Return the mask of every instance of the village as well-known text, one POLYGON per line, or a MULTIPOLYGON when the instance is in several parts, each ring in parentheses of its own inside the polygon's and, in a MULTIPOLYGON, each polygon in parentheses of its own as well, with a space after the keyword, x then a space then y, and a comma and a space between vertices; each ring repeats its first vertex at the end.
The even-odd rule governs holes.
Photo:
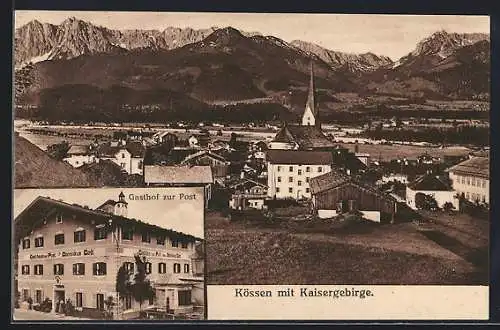
MULTIPOLYGON (((253 228, 279 228, 288 232, 307 227, 309 232, 336 233, 349 228, 370 228, 374 225, 409 223, 424 228, 430 218, 471 216, 487 218, 489 206, 489 148, 461 149, 456 153, 438 155, 427 150, 440 150, 438 146, 424 142, 394 141, 399 151, 381 155, 370 141, 355 136, 360 131, 346 129, 335 135, 325 133, 319 113, 315 96, 314 69, 311 63, 309 89, 302 118, 298 125, 284 122, 278 127, 272 127, 274 133, 250 135, 228 130, 223 125, 216 131, 200 126, 196 129, 179 127, 175 130, 133 130, 113 129, 112 139, 104 139, 94 136, 91 143, 73 144, 65 141, 47 146, 47 153, 77 170, 86 173, 106 186, 157 187, 204 187, 207 231, 224 231, 225 226, 246 224, 253 228)), ((208 284, 229 284, 217 275, 213 283, 210 271, 219 271, 217 252, 209 247, 224 242, 210 241, 210 236, 207 240, 207 249, 211 256, 208 266, 208 284)), ((384 129, 411 124, 390 120, 379 124, 384 129)), ((374 143, 382 147, 391 143, 383 139, 374 143)))

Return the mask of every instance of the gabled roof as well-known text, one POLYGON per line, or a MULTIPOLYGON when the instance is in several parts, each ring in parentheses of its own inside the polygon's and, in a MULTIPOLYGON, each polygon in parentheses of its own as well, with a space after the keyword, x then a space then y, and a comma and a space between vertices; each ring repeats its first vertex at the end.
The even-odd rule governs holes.
POLYGON ((205 156, 213 158, 221 162, 226 162, 226 159, 220 155, 215 153, 213 153, 207 150, 203 150, 189 155, 180 163, 183 164, 188 164, 196 160, 196 158, 202 157, 205 156))
POLYGON ((392 202, 396 202, 395 198, 379 190, 373 186, 359 181, 338 171, 332 170, 332 171, 316 177, 311 178, 309 183, 310 185, 312 195, 348 184, 358 187, 359 189, 367 191, 379 197, 383 198, 392 202))
POLYGON ((335 147, 335 143, 333 142, 324 134, 319 126, 288 125, 286 123, 278 132, 273 140, 273 142, 297 143, 301 149, 326 148, 330 148, 335 147))
POLYGON ((210 166, 172 166, 150 165, 146 165, 144 168, 144 182, 147 184, 204 184, 213 183, 212 171, 210 166))
POLYGON ((99 145, 97 148, 97 154, 101 157, 113 157, 121 150, 126 150, 130 153, 132 157, 137 158, 137 157, 141 158, 144 157, 146 149, 141 142, 136 141, 132 141, 127 143, 124 145, 113 145, 109 142, 104 144, 99 145))
POLYGON ((86 155, 90 153, 89 147, 84 145, 72 145, 68 151, 67 154, 68 156, 75 155, 86 155))
POLYGON ((467 175, 489 179, 490 173, 490 168, 489 170, 490 162, 489 158, 483 157, 472 157, 472 158, 455 165, 448 169, 449 172, 460 175, 467 175))
POLYGON ((75 204, 71 204, 61 201, 52 199, 48 197, 39 196, 14 219, 16 238, 18 239, 26 235, 36 225, 43 222, 43 217, 39 215, 47 215, 50 210, 54 209, 54 207, 71 212, 84 214, 86 216, 80 219, 87 221, 95 220, 95 224, 109 224, 110 219, 116 224, 128 226, 140 226, 148 228, 167 235, 190 239, 199 240, 199 238, 186 234, 141 221, 141 220, 119 216, 100 210, 95 210, 75 204))
POLYGON ((331 165, 333 161, 332 152, 310 151, 284 150, 268 150, 266 155, 267 159, 270 163, 277 164, 288 164, 321 165, 331 165))
POLYGON ((268 186, 267 185, 247 178, 240 179, 239 177, 239 179, 235 181, 228 184, 227 186, 230 188, 234 188, 241 185, 248 185, 246 184, 253 186, 259 186, 263 188, 268 188, 268 186))
POLYGON ((428 191, 449 191, 453 189, 445 182, 438 177, 434 175, 425 175, 418 178, 409 184, 408 187, 413 190, 428 191))

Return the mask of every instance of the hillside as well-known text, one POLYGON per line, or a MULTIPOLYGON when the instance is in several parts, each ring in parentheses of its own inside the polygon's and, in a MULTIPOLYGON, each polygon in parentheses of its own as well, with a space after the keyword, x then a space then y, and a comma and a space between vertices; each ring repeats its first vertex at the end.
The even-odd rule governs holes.
POLYGON ((46 188, 79 187, 101 186, 100 182, 94 180, 79 170, 74 168, 70 165, 51 158, 43 151, 16 133, 15 138, 14 151, 15 153, 14 158, 15 162, 14 167, 14 188, 37 188, 41 187, 46 188))

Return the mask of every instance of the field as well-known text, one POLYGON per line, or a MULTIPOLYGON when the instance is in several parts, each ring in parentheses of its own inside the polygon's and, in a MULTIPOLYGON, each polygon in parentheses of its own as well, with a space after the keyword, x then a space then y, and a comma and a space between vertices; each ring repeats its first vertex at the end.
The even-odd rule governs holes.
MULTIPOLYGON (((426 147, 406 145, 378 145, 358 144, 359 152, 362 153, 369 153, 372 160, 376 160, 380 157, 382 161, 405 157, 408 159, 415 159, 426 152, 432 156, 441 157, 445 155, 453 156, 466 155, 472 150, 464 147, 448 147, 444 148, 432 147, 426 147)), ((344 144, 340 144, 354 153, 355 150, 355 144, 344 144)))
POLYGON ((350 232, 329 233, 325 232, 304 232, 264 227, 246 222, 230 222, 218 214, 210 213, 206 216, 207 268, 207 284, 395 284, 415 285, 419 284, 466 285, 487 283, 488 274, 487 255, 489 223, 460 214, 451 217, 443 214, 438 214, 439 221, 433 221, 421 226, 410 223, 387 225, 364 223, 350 232))

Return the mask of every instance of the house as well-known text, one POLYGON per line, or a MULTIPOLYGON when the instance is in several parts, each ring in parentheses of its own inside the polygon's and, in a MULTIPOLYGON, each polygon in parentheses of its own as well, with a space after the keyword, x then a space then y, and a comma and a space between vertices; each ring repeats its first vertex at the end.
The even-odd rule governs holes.
POLYGON ((179 165, 188 165, 192 166, 199 165, 207 165, 211 167, 214 180, 223 180, 229 173, 229 162, 223 157, 213 152, 205 150, 203 150, 196 153, 188 155, 179 165))
POLYGON ((392 196, 385 194, 374 187, 355 180, 350 176, 346 175, 342 172, 333 170, 333 171, 311 178, 310 182, 313 207, 320 218, 329 218, 347 212, 358 211, 362 213, 364 218, 377 222, 388 221, 394 221, 395 214, 397 213, 397 202, 392 196))
POLYGON ((417 157, 417 162, 418 164, 422 164, 429 165, 438 164, 441 162, 441 158, 432 156, 427 153, 425 153, 417 157))
POLYGON ((313 151, 277 150, 268 150, 267 155, 268 191, 268 196, 272 198, 291 198, 296 199, 311 198, 309 183, 310 179, 314 177, 331 171, 333 159, 331 152, 313 151))
POLYGON ((223 140, 217 139, 215 140, 210 142, 209 145, 209 149, 212 151, 222 150, 229 151, 231 150, 231 148, 228 142, 223 140))
POLYGON ((143 163, 146 150, 145 146, 140 142, 135 141, 129 142, 122 140, 120 141, 114 141, 99 145, 96 151, 97 158, 100 160, 111 160, 120 166, 123 170, 129 174, 143 174, 143 163))
POLYGON ((157 144, 168 144, 172 146, 173 146, 177 145, 178 139, 178 137, 174 134, 170 132, 166 131, 161 131, 156 133, 152 136, 152 140, 157 144))
POLYGON ((439 208, 443 208, 446 203, 451 203, 455 210, 459 210, 459 201, 456 195, 456 191, 443 179, 437 176, 431 174, 427 174, 417 178, 406 187, 406 201, 408 206, 413 209, 418 209, 417 204, 418 194, 428 195, 435 199, 439 208))
POLYGON ((460 195, 469 201, 474 202, 490 203, 490 186, 489 188, 490 180, 490 160, 486 157, 473 157, 451 167, 447 171, 454 190, 460 195))
POLYGON ((189 145, 192 148, 207 148, 210 141, 210 137, 208 134, 204 133, 205 134, 195 134, 191 135, 188 139, 189 145))
POLYGON ((200 166, 178 166, 148 165, 144 165, 144 182, 146 186, 178 187, 204 187, 205 206, 211 198, 212 186, 214 182, 211 167, 206 165, 200 166))
POLYGON ((405 185, 409 183, 408 179, 408 175, 404 174, 396 173, 392 173, 388 174, 384 174, 377 182, 377 184, 381 184, 380 185, 393 182, 399 182, 405 185))
POLYGON ((269 149, 288 150, 311 150, 322 151, 329 150, 335 147, 335 144, 323 133, 319 116, 319 110, 316 104, 315 96, 313 64, 311 63, 310 82, 308 96, 300 125, 290 125, 285 123, 277 133, 274 138, 269 144, 269 149))
POLYGON ((89 147, 84 145, 72 145, 68 151, 66 156, 63 160, 72 166, 77 168, 85 164, 88 164, 96 162, 96 158, 95 155, 89 147))
POLYGON ((14 220, 15 238, 18 247, 16 255, 18 274, 17 285, 23 301, 31 300, 38 305, 47 298, 52 301, 52 314, 57 312, 58 301, 70 299, 78 315, 101 315, 106 309, 106 301, 112 296, 117 303, 116 281, 118 270, 124 264, 133 272, 135 254, 143 255, 146 259, 146 267, 155 295, 141 304, 129 295, 120 295, 119 303, 114 306, 113 315, 122 319, 137 318, 141 309, 150 307, 165 308, 172 313, 183 314, 192 312, 194 307, 192 296, 193 284, 179 279, 194 279, 192 259, 196 244, 200 239, 191 235, 175 231, 128 217, 128 204, 122 191, 117 200, 109 199, 96 209, 40 196, 33 200, 14 220))
POLYGON ((265 209, 265 200, 268 199, 267 194, 267 187, 266 185, 253 180, 247 179, 241 179, 236 182, 229 185, 228 188, 232 190, 233 192, 229 201, 229 207, 233 209, 239 210, 256 209, 265 209))

